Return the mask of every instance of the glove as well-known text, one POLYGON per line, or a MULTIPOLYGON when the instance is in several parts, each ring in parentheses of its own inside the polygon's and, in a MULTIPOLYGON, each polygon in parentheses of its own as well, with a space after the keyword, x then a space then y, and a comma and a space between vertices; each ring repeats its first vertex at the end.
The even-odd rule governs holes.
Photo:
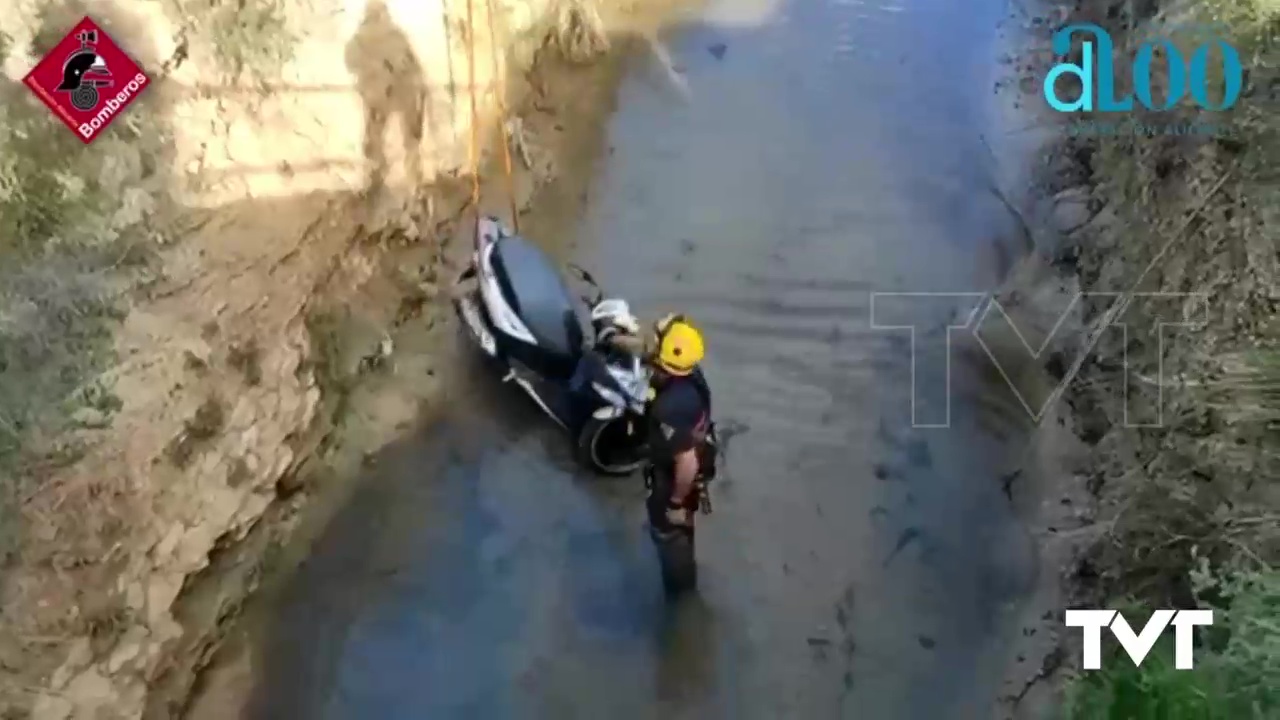
POLYGON ((640 335, 640 325, 637 319, 632 315, 628 314, 615 316, 612 320, 613 327, 629 335, 640 335))
POLYGON ((629 334, 612 327, 601 333, 601 340, 610 346, 634 356, 643 356, 646 350, 644 339, 634 334, 629 334))
POLYGON ((669 504, 666 511, 666 520, 673 525, 680 526, 688 526, 692 524, 691 514, 689 510, 683 506, 674 506, 669 504))

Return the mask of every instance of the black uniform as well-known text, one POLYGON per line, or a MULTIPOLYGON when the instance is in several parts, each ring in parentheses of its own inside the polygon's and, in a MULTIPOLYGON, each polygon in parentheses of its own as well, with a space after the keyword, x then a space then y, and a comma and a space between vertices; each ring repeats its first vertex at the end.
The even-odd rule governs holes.
MULTIPOLYGON (((669 524, 666 518, 667 507, 674 490, 674 457, 691 449, 698 449, 701 474, 709 476, 713 459, 710 452, 703 452, 708 448, 707 439, 712 432, 710 390, 700 370, 696 369, 689 376, 671 377, 659 386, 647 412, 651 467, 650 472, 651 493, 647 504, 651 523, 657 529, 666 529, 669 524)), ((686 507, 691 510, 697 507, 697 492, 689 496, 686 507)))

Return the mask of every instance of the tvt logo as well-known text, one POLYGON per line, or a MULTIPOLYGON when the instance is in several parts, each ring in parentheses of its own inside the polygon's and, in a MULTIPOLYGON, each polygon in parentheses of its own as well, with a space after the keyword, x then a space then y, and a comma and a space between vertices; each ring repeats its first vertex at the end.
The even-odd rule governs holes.
POLYGON ((1136 667, 1140 666, 1166 628, 1172 624, 1175 629, 1175 668, 1179 670, 1194 669, 1192 627, 1213 625, 1213 610, 1190 610, 1159 609, 1155 611, 1140 632, 1136 633, 1123 616, 1114 609, 1066 610, 1065 623, 1068 627, 1079 627, 1083 629, 1083 648, 1082 669, 1087 670, 1101 669, 1101 630, 1108 627, 1136 667))
MULTIPOLYGON (((1187 61, 1174 43, 1167 38, 1142 43, 1132 67, 1134 94, 1142 105, 1150 110, 1165 111, 1175 106, 1189 91, 1196 104, 1207 110, 1220 111, 1231 108, 1239 98, 1243 88, 1244 72, 1239 53, 1225 41, 1217 39, 1199 46, 1187 61), (1158 104, 1153 97, 1151 77, 1158 47, 1163 49, 1168 70, 1167 96, 1158 104), (1210 96, 1210 51, 1216 47, 1221 55, 1222 97, 1215 102, 1210 96)), ((1065 55, 1070 51, 1072 32, 1092 34, 1096 42, 1083 41, 1081 64, 1062 62, 1051 69, 1043 82, 1043 94, 1049 105, 1058 112, 1091 112, 1095 110, 1094 69, 1096 64, 1096 109, 1103 112, 1122 112, 1133 110, 1133 95, 1115 98, 1114 49, 1109 33, 1092 22, 1068 25, 1054 33, 1051 43, 1056 54, 1065 55), (1059 99, 1055 86, 1056 80, 1065 75, 1075 75, 1081 83, 1080 97, 1070 102, 1059 99)))

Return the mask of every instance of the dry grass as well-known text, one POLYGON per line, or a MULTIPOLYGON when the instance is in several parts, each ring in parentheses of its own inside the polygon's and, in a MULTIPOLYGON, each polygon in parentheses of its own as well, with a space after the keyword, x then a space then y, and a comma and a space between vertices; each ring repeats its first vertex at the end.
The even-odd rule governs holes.
POLYGON ((299 40, 299 31, 288 22, 288 0, 258 0, 235 3, 204 0, 165 0, 172 14, 184 28, 183 32, 198 35, 201 41, 210 44, 221 69, 230 77, 277 78, 285 64, 293 57, 293 51, 299 40))
MULTIPOLYGON (((9 541, 0 550, 11 550, 22 525, 14 520, 22 504, 36 493, 42 478, 79 457, 91 435, 73 430, 102 427, 119 405, 104 374, 117 362, 113 348, 115 329, 130 307, 132 291, 142 282, 154 280, 156 249, 165 240, 162 222, 169 207, 169 138, 161 116, 163 99, 153 91, 125 113, 93 145, 85 146, 21 85, 7 81, 0 88, 0 274, 0 480, 0 539, 9 541)), ((228 74, 274 75, 289 58, 297 38, 286 25, 284 0, 239 5, 205 0, 167 0, 184 33, 195 33, 211 46, 228 74)), ((40 7, 30 48, 14 48, 10 39, 0 35, 0 58, 16 50, 35 59, 48 50, 86 9, 79 0, 65 0, 40 7)), ((256 370, 251 353, 243 358, 246 380, 252 382, 256 370)), ((111 28, 114 13, 99 17, 111 28)))
MULTIPOLYGON (((1185 557, 1194 544, 1215 557, 1233 556, 1242 542, 1276 558, 1280 536, 1271 537, 1267 526, 1236 528, 1236 518, 1266 514, 1277 500, 1274 487, 1263 478, 1280 477, 1275 431, 1280 415, 1275 393, 1280 332, 1276 322, 1280 276, 1275 240, 1280 230, 1280 184, 1273 175, 1280 158, 1280 125, 1258 100, 1257 87, 1230 119, 1231 133, 1224 138, 1112 138, 1100 143, 1093 161, 1099 196, 1112 199, 1121 219, 1105 246, 1082 257, 1081 270, 1093 284, 1128 286, 1145 267, 1152 267, 1141 290, 1207 295, 1208 323, 1202 332, 1165 337, 1162 357, 1158 338, 1144 337, 1128 351, 1132 369, 1145 378, 1158 378, 1162 367, 1166 388, 1165 427, 1142 431, 1127 429, 1123 439, 1139 443, 1147 471, 1124 474, 1125 494, 1133 496, 1132 510, 1118 526, 1117 550, 1130 558, 1120 566, 1129 581, 1167 566, 1186 568, 1185 557)), ((1232 43, 1259 68, 1280 60, 1275 43, 1280 16, 1257 26, 1258 17, 1243 15, 1232 43)), ((1163 34, 1158 15, 1152 33, 1163 34)))
POLYGON ((555 0, 552 15, 555 23, 548 29, 546 38, 548 43, 559 51, 564 57, 572 62, 581 63, 589 62, 608 52, 611 46, 604 22, 593 0, 555 0))

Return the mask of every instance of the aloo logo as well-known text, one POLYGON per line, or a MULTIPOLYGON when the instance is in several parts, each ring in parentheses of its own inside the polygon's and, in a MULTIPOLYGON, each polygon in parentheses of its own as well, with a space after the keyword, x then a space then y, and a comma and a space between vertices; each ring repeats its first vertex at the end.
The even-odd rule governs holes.
POLYGON ((87 145, 139 96, 150 80, 137 64, 90 18, 85 16, 57 46, 36 65, 24 79, 24 84, 36 94, 57 117, 87 145))
MULTIPOLYGON (((1134 92, 1142 106, 1150 110, 1163 111, 1172 109, 1189 91, 1196 104, 1205 110, 1220 111, 1232 108, 1242 93, 1244 72, 1238 50, 1219 38, 1196 48, 1188 61, 1170 39, 1159 39, 1143 43, 1131 68, 1134 92), (1157 48, 1162 48, 1168 71, 1167 93, 1162 103, 1153 98, 1152 75, 1157 48), (1221 98, 1210 98, 1211 61, 1219 64, 1222 84, 1221 98), (1210 56, 1213 49, 1218 49, 1219 60, 1213 61, 1210 56)), ((1070 52, 1072 33, 1092 34, 1095 42, 1083 41, 1081 64, 1064 62, 1053 67, 1044 79, 1043 94, 1050 107, 1061 113, 1090 112, 1095 111, 1095 63, 1096 67, 1096 110, 1104 112, 1123 112, 1133 110, 1134 96, 1115 97, 1114 53, 1112 40, 1107 32, 1096 24, 1083 23, 1066 26, 1053 34, 1052 43, 1053 51, 1061 56, 1070 52), (1055 84, 1064 74, 1077 77, 1081 86, 1080 96, 1074 100, 1064 101, 1058 96, 1055 84)))

